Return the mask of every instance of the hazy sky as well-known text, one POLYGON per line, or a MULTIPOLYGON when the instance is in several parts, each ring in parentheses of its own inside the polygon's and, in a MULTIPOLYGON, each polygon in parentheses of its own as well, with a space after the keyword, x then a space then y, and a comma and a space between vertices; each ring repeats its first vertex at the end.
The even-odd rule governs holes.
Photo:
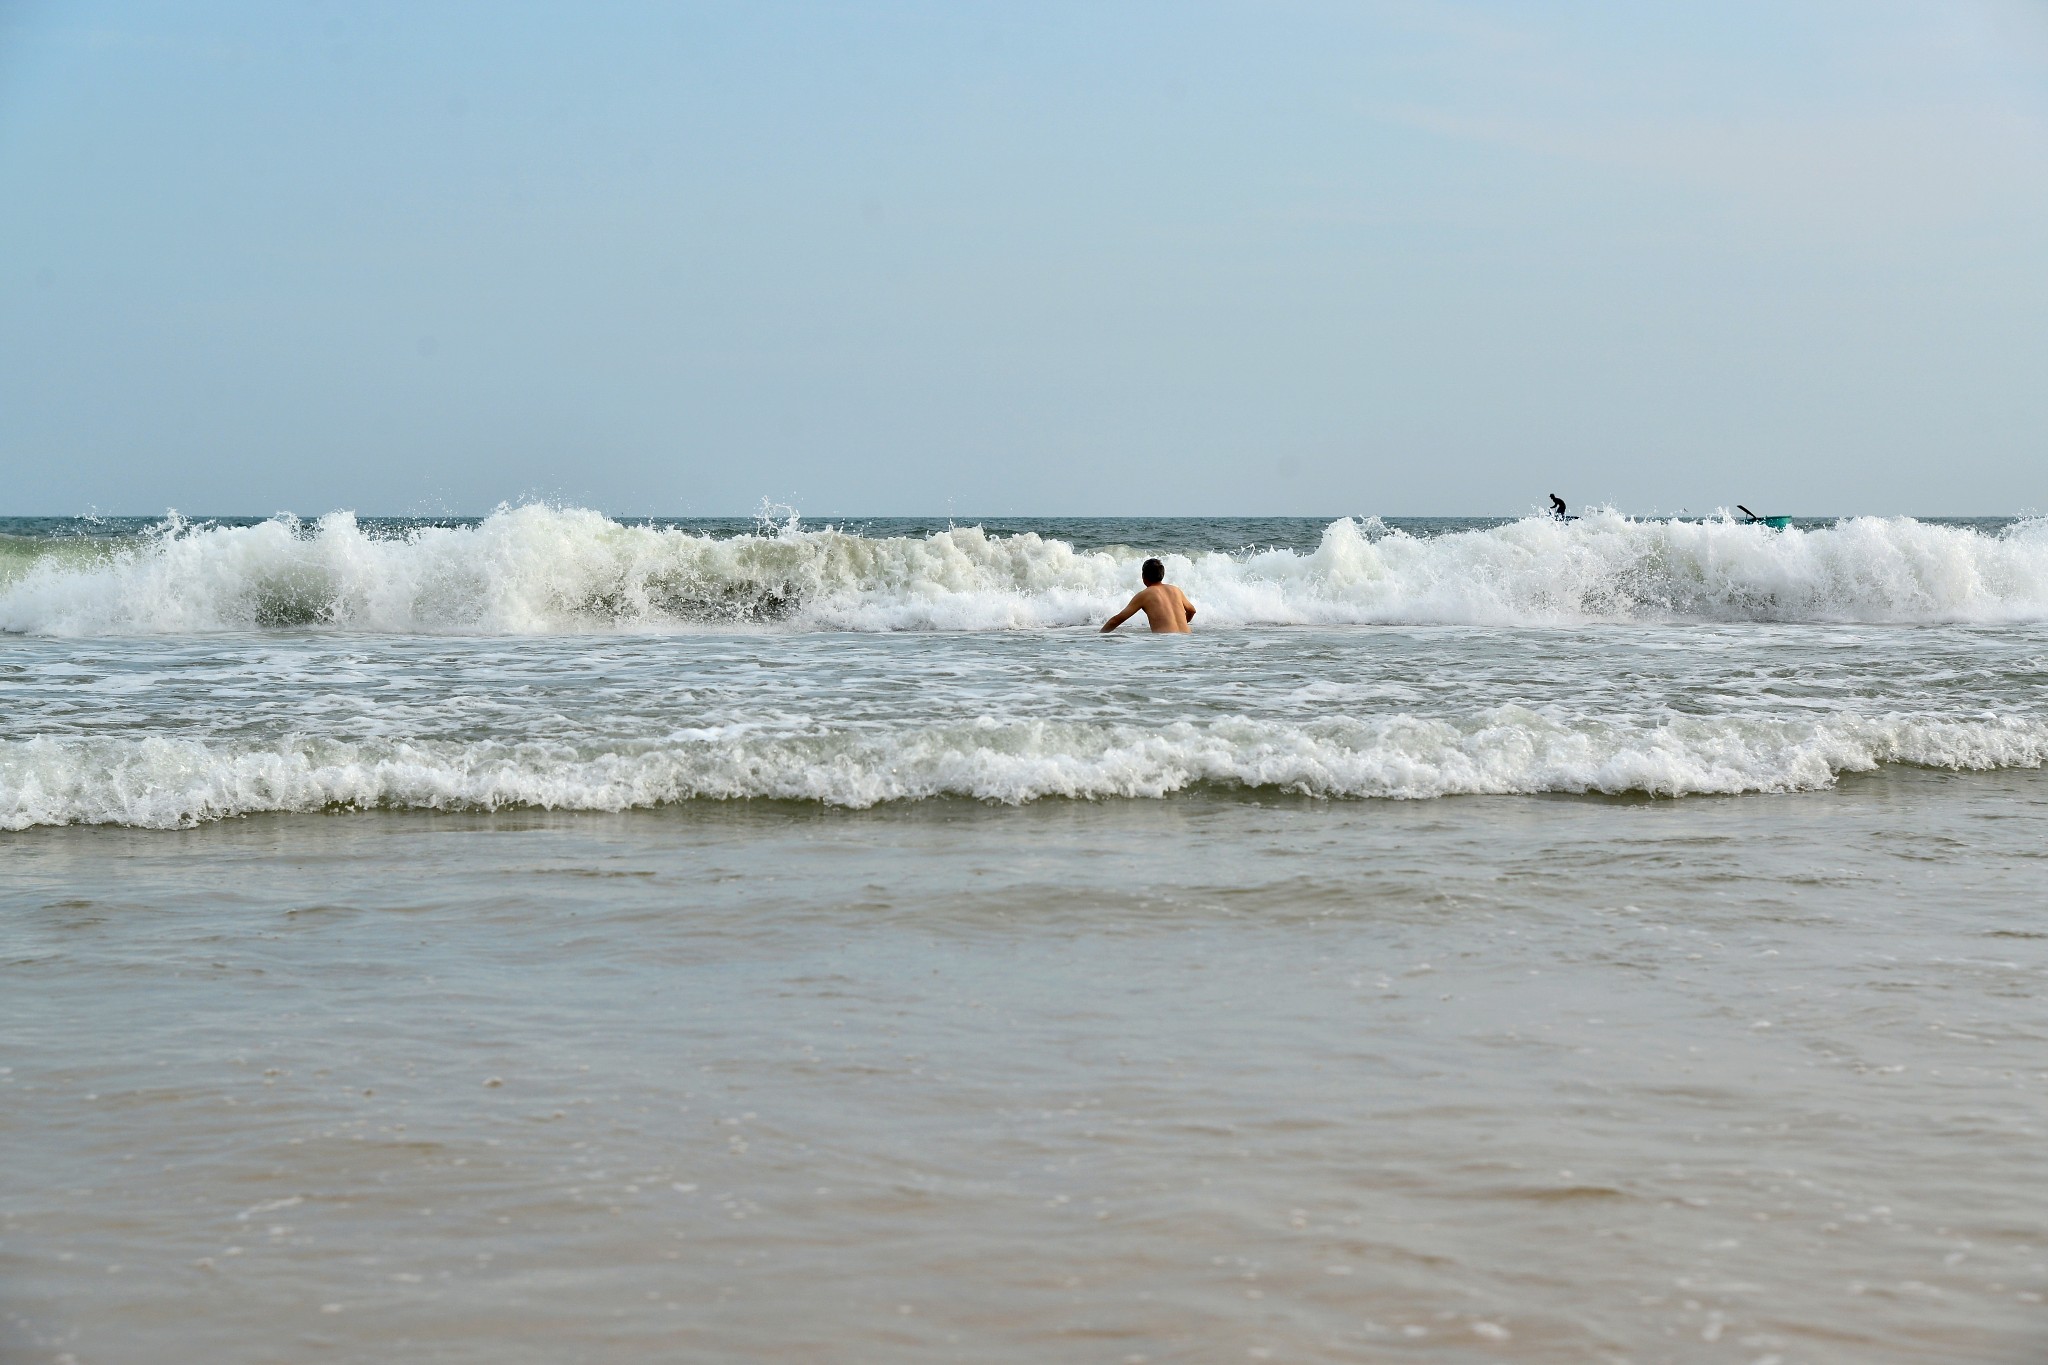
POLYGON ((1537 4, 1271 3, 403 4, 196 0, 184 4, 0 1, 0 513, 466 512, 537 496, 628 514, 740 514, 767 498, 820 514, 1504 513, 1551 493, 1645 512, 1746 502, 1758 511, 1976 513, 2048 510, 2048 2, 2029 0, 1537 4))

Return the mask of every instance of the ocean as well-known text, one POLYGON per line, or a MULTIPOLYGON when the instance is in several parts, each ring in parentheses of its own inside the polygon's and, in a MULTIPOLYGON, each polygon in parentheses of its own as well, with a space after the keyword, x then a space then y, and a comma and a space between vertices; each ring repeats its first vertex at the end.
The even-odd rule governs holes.
POLYGON ((2048 776, 2048 521, 1814 518, 1781 530, 1715 519, 1094 519, 623 520, 533 504, 462 519, 0 519, 0 1135, 0 1359, 32 1361, 1034 1361, 2029 1362, 2048 1357, 2048 776), (1199 608, 1190 637, 1096 633, 1155 553, 1199 608))

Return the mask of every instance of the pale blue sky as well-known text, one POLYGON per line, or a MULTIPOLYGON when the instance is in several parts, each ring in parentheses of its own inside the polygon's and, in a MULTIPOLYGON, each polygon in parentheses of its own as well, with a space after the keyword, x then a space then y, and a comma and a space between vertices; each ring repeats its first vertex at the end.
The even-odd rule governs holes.
POLYGON ((0 512, 468 512, 535 495, 631 514, 739 514, 768 498, 823 514, 1507 513, 1549 493, 1649 512, 1745 502, 1761 511, 1991 513, 2048 509, 2048 12, 2041 0, 1696 4, 881 4, 0 3, 0 512))

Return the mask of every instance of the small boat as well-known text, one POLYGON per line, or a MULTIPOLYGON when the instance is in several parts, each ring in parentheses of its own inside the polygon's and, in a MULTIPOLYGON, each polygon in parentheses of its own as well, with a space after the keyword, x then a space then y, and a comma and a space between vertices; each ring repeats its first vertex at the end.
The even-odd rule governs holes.
POLYGON ((1794 518, 1787 515, 1759 516, 1738 503, 1737 510, 1743 513, 1747 519, 1746 524, 1760 524, 1772 529, 1782 530, 1792 527, 1794 518))

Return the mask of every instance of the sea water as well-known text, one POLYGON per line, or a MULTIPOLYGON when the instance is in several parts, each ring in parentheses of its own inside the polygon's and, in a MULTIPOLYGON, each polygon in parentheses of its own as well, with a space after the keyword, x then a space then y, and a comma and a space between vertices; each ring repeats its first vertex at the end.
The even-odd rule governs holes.
POLYGON ((1815 520, 1783 532, 1727 521, 1180 521, 629 523, 533 505, 466 521, 18 522, 0 525, 0 1135, 0 1346, 11 1360, 426 1359, 2035 1361, 2048 1346, 2048 1003, 2048 778, 2048 526, 2030 521, 1815 520), (1199 607, 1193 637, 1097 636, 1154 552, 1199 607))

